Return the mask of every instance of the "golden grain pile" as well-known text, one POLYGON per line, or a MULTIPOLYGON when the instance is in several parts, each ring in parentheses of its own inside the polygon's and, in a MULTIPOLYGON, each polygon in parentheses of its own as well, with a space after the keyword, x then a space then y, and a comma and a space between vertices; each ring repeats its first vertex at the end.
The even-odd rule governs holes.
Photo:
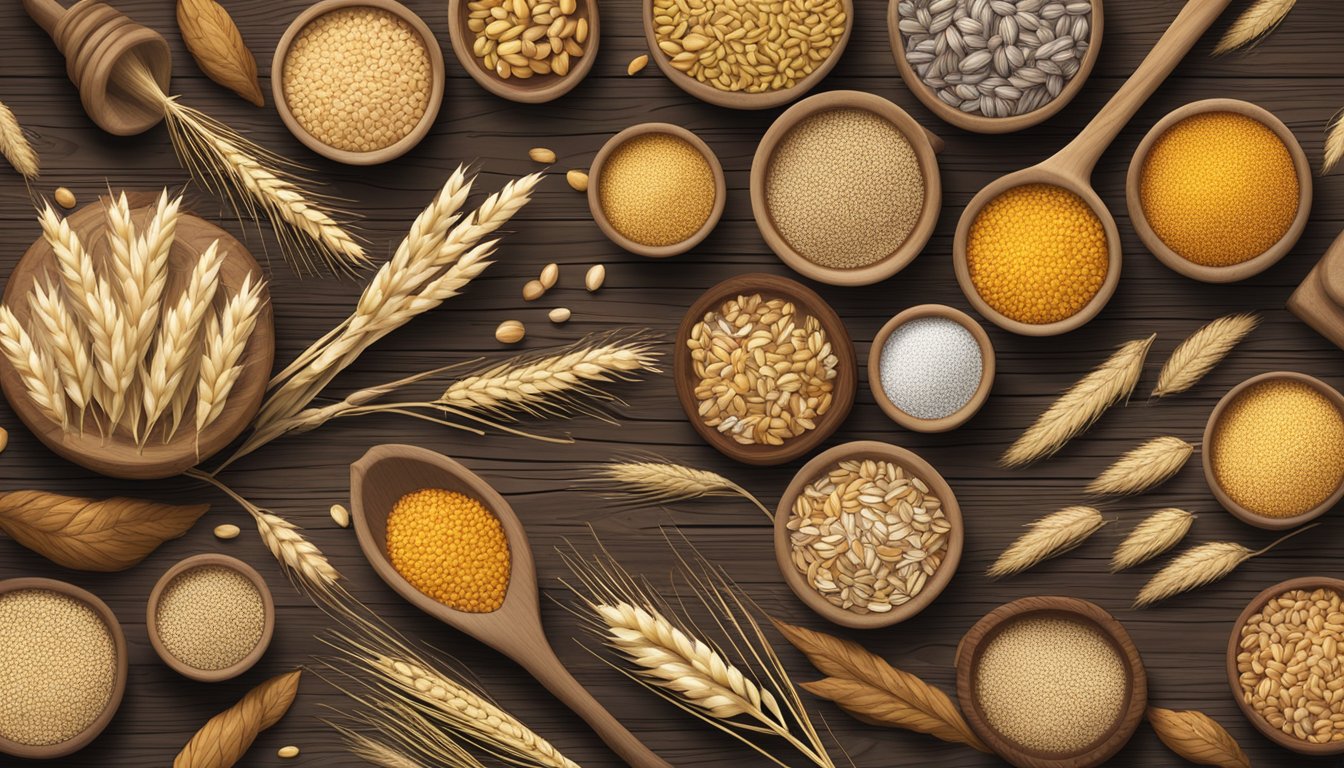
POLYGON ((467 4, 468 13, 467 28, 475 35, 472 45, 473 53, 487 69, 493 70, 500 78, 527 79, 537 75, 567 76, 574 60, 584 55, 590 32, 589 19, 579 0, 473 0, 467 4))

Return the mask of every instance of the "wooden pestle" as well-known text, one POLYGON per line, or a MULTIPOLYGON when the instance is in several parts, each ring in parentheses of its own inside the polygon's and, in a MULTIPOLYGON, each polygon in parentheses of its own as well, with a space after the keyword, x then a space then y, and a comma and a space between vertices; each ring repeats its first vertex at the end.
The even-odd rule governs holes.
POLYGON ((101 128, 115 135, 135 135, 150 129, 165 117, 158 105, 143 103, 128 86, 127 64, 136 56, 147 65, 166 94, 171 76, 171 54, 166 40, 157 32, 137 23, 101 0, 81 0, 67 10, 56 0, 23 0, 24 9, 33 20, 46 31, 66 59, 68 76, 78 89, 86 114, 101 128))

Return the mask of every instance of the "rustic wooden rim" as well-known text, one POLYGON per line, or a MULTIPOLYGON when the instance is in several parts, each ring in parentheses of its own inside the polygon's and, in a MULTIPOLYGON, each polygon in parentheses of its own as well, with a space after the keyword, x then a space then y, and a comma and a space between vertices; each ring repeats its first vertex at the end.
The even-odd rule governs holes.
POLYGON ((993 118, 966 113, 941 101, 930 87, 923 83, 905 56, 903 35, 899 29, 898 0, 890 0, 887 14, 889 43, 899 72, 909 89, 921 103, 942 120, 968 131, 984 134, 1000 134, 1014 132, 1034 126, 1052 117, 1073 100, 1091 74, 1100 51, 1104 25, 1103 0, 1092 0, 1092 17, 1088 51, 1080 64, 1079 70, 1057 97, 1041 107, 1026 114, 1002 118, 993 118))
POLYGON ((438 42, 431 29, 417 14, 395 0, 323 0, 302 11, 287 28, 277 44, 272 62, 271 85, 276 109, 285 125, 295 137, 315 152, 334 161, 357 166, 382 164, 401 156, 415 146, 425 137, 436 120, 442 101, 445 82, 445 64, 438 42), (396 142, 386 147, 368 152, 360 152, 341 149, 326 144, 304 128, 289 109, 284 88, 284 68, 289 49, 300 31, 316 18, 330 12, 353 7, 365 7, 389 12, 406 22, 420 36, 430 60, 431 88, 425 112, 413 130, 396 142))
POLYGON ((71 754, 87 746, 105 729, 121 705, 128 678, 128 648, 122 628, 115 614, 99 597, 70 583, 48 578, 24 577, 0 581, 0 594, 29 589, 51 591, 79 601, 87 605, 104 621, 113 642, 116 668, 111 694, 103 711, 86 729, 67 741, 52 745, 37 746, 22 744, 0 736, 0 752, 24 759, 53 759, 71 754))
POLYGON ((759 93, 723 91, 698 81, 692 77, 673 68, 668 57, 662 53, 658 43, 653 16, 653 0, 641 0, 644 33, 649 52, 649 56, 667 79, 687 93, 707 103, 723 107, 745 110, 757 110, 777 107, 788 103, 804 95, 819 83, 834 68, 847 47, 854 25, 854 0, 842 0, 846 20, 845 29, 826 60, 811 73, 790 88, 759 93))
POLYGON ((809 452, 832 435, 849 414, 857 390, 857 368, 855 352, 843 322, 831 307, 816 293, 800 283, 781 276, 762 273, 750 273, 729 278, 710 288, 691 305, 678 328, 673 355, 675 383, 678 399, 691 425, 704 441, 726 456, 743 463, 760 466, 770 466, 788 462, 809 452), (693 325, 701 320, 707 312, 733 297, 752 293, 789 299, 802 311, 817 318, 828 337, 838 361, 831 408, 816 420, 815 428, 778 446, 741 445, 708 426, 700 418, 694 392, 695 383, 689 348, 685 345, 693 325))
POLYGON ((1111 299, 1118 286, 1123 263, 1121 239, 1114 219, 1103 201, 1090 184, 1042 164, 1008 174, 991 182, 973 198, 963 211, 954 236, 953 261, 957 281, 968 301, 978 313, 997 326, 1015 334, 1036 337, 1054 336, 1078 329, 1097 316, 1111 299), (1041 184, 1059 187, 1077 195, 1089 206, 1102 223, 1108 241, 1108 270, 1101 286, 1089 302, 1075 314, 1062 320, 1045 324, 1029 324, 1009 318, 993 308, 981 297, 970 276, 967 252, 970 228, 985 206, 1010 189, 1031 184, 1041 184))
POLYGON ((589 35, 583 56, 577 58, 566 75, 534 76, 525 80, 514 79, 504 80, 488 69, 474 55, 472 42, 467 38, 471 33, 465 21, 469 11, 466 0, 448 0, 448 28, 453 51, 461 67, 481 86, 492 94, 514 102, 534 104, 552 101, 574 89, 589 74, 597 57, 600 38, 600 17, 597 0, 579 0, 579 17, 589 19, 589 35))
POLYGON ((1344 753, 1344 741, 1327 744, 1313 744, 1284 733, 1272 726, 1246 702, 1241 688, 1237 666, 1237 656, 1240 650, 1240 634, 1250 617, 1272 599, 1290 590, 1328 588, 1344 596, 1344 580, 1325 576, 1309 576, 1286 580, 1264 589, 1249 602, 1235 621, 1229 638, 1226 656, 1226 668, 1232 696, 1246 720, 1263 735, 1280 746, 1299 754, 1318 756, 1334 755, 1344 753))
POLYGON ((939 304, 925 304, 908 308, 894 316, 878 331, 870 347, 867 364, 867 376, 870 389, 878 406, 890 418, 904 428, 923 433, 939 433, 956 429, 975 415, 985 403, 991 391, 996 371, 996 358, 992 342, 983 327, 967 314, 955 308, 939 304), (881 383, 881 361, 883 348, 894 331, 905 323, 922 318, 943 318, 957 323, 970 332, 978 344, 982 358, 982 372, 979 384, 971 399, 958 411, 938 419, 924 419, 910 415, 898 407, 890 400, 881 383))
POLYGON ((962 711, 973 731, 1000 756, 1018 768, 1094 768, 1117 754, 1129 740, 1144 717, 1147 704, 1147 684, 1145 667, 1137 649, 1123 625, 1100 606, 1082 599, 1059 596, 1038 596, 1019 599, 1001 606, 982 617, 959 642, 956 654, 957 694, 962 711), (1107 638, 1124 662, 1126 671, 1126 703, 1120 716, 1094 745, 1077 754, 1055 754, 1022 748, 1000 735, 987 723, 974 692, 975 671, 985 647, 1008 624, 1032 614, 1053 614, 1090 624, 1107 638))
POLYGON ((186 677, 202 682, 218 682, 234 678, 253 667, 265 653, 272 639, 275 627, 275 607, 272 593, 260 573, 247 563, 234 557, 219 553, 203 553, 183 559, 168 569, 156 582, 147 601, 146 616, 146 632, 153 648, 159 657, 167 666, 186 677), (200 567, 222 567, 243 575, 258 592, 262 599, 264 616, 262 635, 253 649, 234 665, 216 670, 204 670, 193 667, 173 655, 164 644, 158 632, 157 612, 164 590, 180 575, 200 567))
POLYGON ((893 102, 872 94, 856 91, 831 91, 809 97, 792 106, 777 118, 761 139, 752 162, 750 174, 750 193, 753 215, 761 235, 774 253, 793 270, 813 280, 839 286, 858 286, 879 282, 896 274, 920 254, 933 232, 941 210, 941 177, 936 155, 943 147, 942 141, 919 125, 911 116, 893 102), (842 108, 861 109, 885 119, 899 130, 914 150, 926 186, 922 209, 914 227, 900 246, 877 262, 863 267, 848 269, 826 267, 809 260, 792 247, 779 232, 768 205, 766 187, 769 165, 781 141, 802 121, 819 113, 842 108))
POLYGON ((1326 397, 1344 415, 1344 395, 1328 384, 1316 378, 1303 373, 1288 371, 1277 371, 1259 374, 1240 383, 1227 392, 1214 407, 1207 420, 1202 439, 1202 462, 1205 479, 1210 490, 1221 506, 1235 517, 1248 524, 1262 529, 1279 530, 1293 528, 1316 519, 1334 507, 1344 496, 1344 479, 1336 490, 1320 504, 1305 512, 1291 517, 1271 517, 1259 514, 1238 503, 1229 496, 1217 480, 1213 467, 1214 437, 1225 410, 1245 390, 1262 382, 1278 379, 1298 382, 1308 385, 1326 397))
POLYGON ((593 219, 605 236, 618 246, 632 253, 651 258, 666 258, 686 252, 704 240, 717 225, 726 205, 727 187, 722 165, 713 151, 703 140, 685 128, 667 123, 650 122, 634 125, 619 132, 606 141, 595 157, 590 167, 587 201, 593 219), (635 242, 618 231, 610 222, 602 208, 600 190, 604 166, 614 151, 631 139, 651 134, 664 134, 684 140, 693 146, 707 160, 714 178, 715 201, 708 217, 699 230, 684 241, 666 246, 650 246, 635 242))
POLYGON ((1131 160, 1126 177, 1126 202, 1132 225, 1147 249, 1169 268, 1192 279, 1210 283, 1225 283, 1239 281, 1258 274, 1276 263, 1292 249, 1302 235, 1309 217, 1313 194, 1312 170, 1303 149, 1290 129, 1274 114, 1255 104, 1238 99, 1216 98, 1192 102, 1169 113, 1154 125, 1139 144, 1131 160), (1189 117, 1212 112, 1229 112, 1246 116, 1269 128, 1283 143, 1291 156, 1299 185, 1298 207, 1295 218, 1281 239, 1263 253, 1238 264, 1222 267, 1201 265, 1182 257, 1164 243, 1148 223, 1140 197, 1143 168, 1156 141, 1176 124, 1189 117))
POLYGON ((933 603, 951 581, 958 567, 964 544, 964 523, 954 492, 944 477, 930 464, 917 454, 901 447, 877 441, 855 441, 835 446, 821 453, 803 465, 787 486, 777 506, 774 518, 775 560, 789 587, 799 599, 820 616, 839 625, 856 629, 873 629, 890 626, 912 618, 933 603), (792 562, 792 549, 787 525, 794 503, 807 485, 844 459, 873 459, 886 461, 902 467, 917 475, 942 502, 944 515, 951 524, 944 560, 914 599, 885 613, 858 614, 832 605, 806 582, 792 562))

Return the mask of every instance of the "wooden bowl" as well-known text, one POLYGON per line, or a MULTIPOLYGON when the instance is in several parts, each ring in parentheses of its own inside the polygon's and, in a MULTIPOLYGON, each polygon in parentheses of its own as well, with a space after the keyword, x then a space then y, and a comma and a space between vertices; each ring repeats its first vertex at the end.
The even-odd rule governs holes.
MULTIPOLYGON (((0 389, 19 418, 48 448, 66 460, 107 476, 134 479, 155 479, 174 476, 210 458, 242 433, 259 409, 271 371, 275 352, 273 320, 268 291, 263 287, 257 324, 240 361, 243 369, 219 418, 198 436, 193 420, 187 418, 170 442, 152 439, 141 450, 124 427, 105 439, 99 433, 92 412, 86 415, 83 434, 65 432, 32 402, 22 382, 6 357, 0 354, 0 389)), ((215 239, 228 252, 220 271, 221 291, 237 292, 247 274, 261 280, 262 270, 244 246, 221 228, 185 212, 179 218, 168 265, 169 275, 165 296, 177 297, 200 253, 215 239)), ((45 239, 39 236, 12 272, 2 299, 26 328, 31 322, 27 298, 36 279, 45 273, 56 279, 55 255, 45 239)), ((107 254, 104 199, 81 208, 66 218, 101 271, 107 254)), ((152 217, 155 195, 128 194, 133 222, 143 228, 152 217)))
POLYGON ((272 61, 271 84, 275 106, 284 124, 296 138, 315 152, 337 162, 360 166, 381 164, 399 157, 417 145, 428 133, 435 121, 442 102, 445 82, 445 66, 443 56, 434 33, 419 16, 396 0, 323 0, 308 7, 294 19, 279 40, 272 61), (312 134, 299 123, 288 106, 284 74, 285 63, 291 46, 301 31, 318 17, 334 11, 354 7, 386 11, 406 22, 420 37, 425 47, 430 63, 431 87, 424 114, 413 130, 396 142, 384 148, 363 152, 341 149, 327 144, 312 134))
POLYGON ((692 427, 711 446, 730 458, 750 465, 771 466, 791 461, 811 451, 833 434, 847 416, 852 406, 857 387, 857 371, 855 354, 845 326, 833 309, 817 294, 803 285, 785 277, 760 273, 750 273, 730 278, 710 288, 689 308, 678 329, 674 354, 674 378, 678 399, 692 427), (779 297, 791 301, 802 312, 818 319, 838 360, 830 409, 816 420, 815 428, 778 446, 740 444, 704 423, 699 414, 699 405, 693 393, 697 383, 687 342, 693 326, 702 320, 705 314, 737 296, 758 293, 768 298, 779 297))
POLYGON ((1138 651, 1124 627, 1112 616, 1094 603, 1072 597, 1040 596, 1022 598, 1001 606, 981 618, 960 641, 956 652, 957 694, 962 711, 972 730, 1003 759, 1019 768, 1092 768, 1104 763, 1120 751, 1129 740, 1143 719, 1147 703, 1147 684, 1145 668, 1138 651), (975 693, 975 675, 985 647, 1008 625, 1027 616, 1064 618, 1088 624, 1100 632, 1119 654, 1126 668, 1126 702, 1120 715, 1105 734, 1085 750, 1076 754, 1057 754, 1022 748, 1002 736, 988 724, 975 693))
POLYGON ((798 598, 820 616, 839 625, 856 629, 874 629, 890 626, 912 618, 931 604, 951 581, 958 567, 964 544, 964 524, 956 498, 949 484, 935 468, 917 454, 895 445, 874 441, 854 441, 830 448, 808 461, 795 475, 780 498, 774 517, 775 548, 777 564, 788 585, 798 598), (906 469, 925 482, 931 492, 941 500, 944 514, 951 524, 944 560, 914 599, 885 613, 860 614, 839 607, 829 602, 807 582, 792 561, 792 547, 787 526, 794 504, 805 488, 842 461, 849 459, 886 461, 906 469))
POLYGON ((128 648, 122 628, 115 614, 101 599, 89 592, 66 582, 46 578, 26 577, 0 581, 0 594, 31 589, 51 591, 82 602, 101 618, 107 627, 113 643, 116 668, 111 694, 103 711, 85 730, 68 740, 57 744, 41 746, 22 744, 0 737, 0 752, 24 759, 52 759, 66 756, 86 747, 105 729, 121 705, 128 678, 128 648))
POLYGON ((716 226, 725 208, 727 189, 722 165, 713 151, 705 142, 685 128, 673 124, 652 122, 634 125, 623 130, 607 140, 595 157, 590 167, 587 200, 592 217, 605 236, 618 246, 632 253, 651 258, 664 258, 684 253, 703 241, 716 226), (600 192, 604 167, 613 152, 630 139, 650 134, 664 134, 681 139, 689 143, 704 156, 712 171, 715 187, 715 201, 708 218, 697 232, 682 242, 665 246, 650 246, 633 241, 615 229, 602 208, 600 192))
POLYGON ((831 91, 807 98, 789 108, 774 122, 761 139, 751 165, 750 192, 753 214, 762 236, 771 249, 785 264, 806 277, 829 284, 841 286, 867 285, 885 280, 900 271, 920 253, 929 240, 941 211, 941 178, 936 155, 943 149, 943 141, 923 128, 897 105, 876 95, 857 91, 831 91), (924 204, 919 218, 903 244, 877 262, 859 268, 841 269, 823 266, 808 259, 792 247, 779 232, 768 204, 766 187, 769 166, 780 143, 798 123, 819 113, 844 108, 860 109, 878 115, 896 127, 909 142, 916 155, 925 184, 924 204))
POLYGON ((652 0, 640 0, 643 10, 644 33, 650 57, 668 80, 689 94, 707 103, 728 108, 746 110, 768 109, 783 105, 803 96, 820 82, 834 67, 844 52, 853 30, 855 13, 853 0, 842 0, 846 19, 845 29, 827 59, 811 73, 790 88, 759 93, 724 91, 703 83, 671 66, 670 59, 661 50, 656 36, 652 0))
POLYGON ((1344 482, 1327 498, 1319 505, 1303 513, 1288 517, 1270 517, 1255 512, 1234 501, 1220 485, 1213 469, 1214 438, 1227 407, 1249 388, 1267 380, 1287 380, 1306 384, 1323 395, 1344 415, 1344 395, 1323 381, 1302 373, 1287 371, 1276 371, 1256 375, 1242 382, 1227 392, 1214 407, 1206 423, 1202 440, 1203 449, 1201 453, 1204 476, 1210 490, 1220 505, 1235 517, 1248 524, 1262 529, 1279 530, 1294 528, 1319 517, 1334 507, 1344 496, 1344 482))
POLYGON ((962 425, 977 413, 986 401, 992 388, 996 369, 995 353, 990 338, 981 325, 964 312, 945 305, 925 304, 909 308, 897 314, 879 330, 870 347, 867 366, 869 387, 878 405, 887 416, 904 428, 923 433, 938 433, 952 430, 962 425), (979 385, 972 397, 961 409, 947 416, 936 419, 919 418, 903 411, 892 402, 883 387, 881 379, 881 363, 883 350, 889 338, 896 329, 909 322, 921 318, 940 318, 956 322, 970 332, 978 344, 982 360, 982 372, 979 385))
POLYGON ((1192 102, 1169 113, 1153 126, 1136 149, 1128 169, 1126 183, 1126 201, 1132 224, 1143 243, 1164 265, 1181 274, 1202 282, 1223 283, 1239 281, 1260 273, 1279 261, 1297 242, 1305 229, 1313 197, 1313 185, 1311 168, 1303 149, 1290 129, 1272 113, 1252 103, 1235 99, 1218 98, 1192 102), (1291 156, 1299 185, 1299 193, 1296 217, 1281 239, 1263 253, 1241 263, 1228 266, 1210 266, 1198 264, 1181 256, 1165 244, 1148 223, 1140 197, 1143 169, 1156 142, 1175 125, 1188 117, 1212 112, 1237 113, 1253 119, 1271 130, 1281 140, 1291 156))
POLYGON ((467 0, 448 0, 448 29, 453 50, 462 68, 480 85, 491 93, 514 102, 535 104, 552 101, 572 90, 589 74, 597 57, 600 38, 600 18, 597 0, 578 0, 578 17, 588 19, 589 35, 583 56, 575 59, 566 75, 536 75, 527 79, 510 78, 505 80, 486 67, 473 53, 474 34, 467 26, 469 11, 467 0))
POLYGON ((1344 580, 1325 576, 1309 576, 1283 581, 1264 590, 1251 600, 1235 621, 1228 642, 1226 657, 1226 667, 1230 689, 1233 697, 1245 718, 1263 735, 1278 745, 1295 753, 1312 756, 1326 756, 1344 753, 1344 741, 1322 744, 1313 744, 1285 733, 1274 727, 1245 701, 1240 683, 1237 665, 1237 657, 1240 651, 1241 631, 1251 617, 1271 600, 1289 590, 1327 588, 1344 595, 1344 580))
POLYGON ((272 594, 262 576, 251 566, 239 559, 219 553, 203 553, 183 559, 170 568, 158 579, 149 596, 146 615, 146 631, 153 649, 167 666, 188 678, 202 682, 218 682, 234 678, 252 668, 268 649, 275 630, 275 607, 272 594), (163 593, 176 578, 188 571, 203 567, 222 567, 242 575, 254 586, 261 597, 264 610, 264 620, 261 638, 249 654, 231 666, 214 670, 198 669, 177 658, 164 644, 158 632, 158 609, 163 593))
POLYGON ((1088 50, 1080 64, 1079 70, 1065 86, 1059 96, 1032 112, 1008 117, 988 117, 964 112, 941 101, 933 90, 924 84, 905 56, 904 36, 899 30, 898 0, 890 0, 888 11, 888 31, 891 48, 900 74, 910 91, 934 114, 948 123, 968 131, 985 134, 998 134, 1014 132, 1034 126, 1048 119, 1065 107, 1081 91, 1093 68, 1100 51, 1104 25, 1103 0, 1092 0, 1091 27, 1088 50))

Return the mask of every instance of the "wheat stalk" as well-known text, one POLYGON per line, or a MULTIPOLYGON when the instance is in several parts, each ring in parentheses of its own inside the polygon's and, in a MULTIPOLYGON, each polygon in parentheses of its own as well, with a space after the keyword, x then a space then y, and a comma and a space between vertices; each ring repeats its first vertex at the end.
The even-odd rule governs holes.
POLYGON ((1253 551, 1243 545, 1233 542, 1211 542, 1193 547, 1178 555, 1152 577, 1139 593, 1132 607, 1143 608, 1176 595, 1217 581, 1225 577, 1246 561, 1270 551, 1283 542, 1317 526, 1313 524, 1299 529, 1276 540, 1260 550, 1253 551))
POLYGON ((1222 55, 1255 43, 1264 38, 1280 24, 1295 5, 1296 0, 1258 0, 1237 18, 1225 33, 1213 51, 1214 56, 1222 55))
POLYGON ((239 363, 254 329, 261 305, 261 294, 265 282, 247 274, 238 292, 227 301, 223 309, 212 315, 207 325, 196 390, 197 401, 195 422, 197 436, 221 414, 234 384, 243 370, 239 363))
POLYGON ((56 364, 66 394, 79 411, 79 423, 82 430, 84 413, 92 401, 96 378, 82 328, 65 305, 56 286, 35 281, 28 301, 31 315, 42 330, 42 337, 56 364))
POLYGON ((1053 454, 1071 439, 1087 429, 1111 406, 1129 396, 1138 382, 1146 355, 1157 334, 1145 338, 1127 342, 1100 366, 1089 373, 1053 403, 1007 450, 1000 462, 1005 466, 1012 467, 1024 465, 1053 454))
POLYGON ((1111 561, 1111 572, 1116 573, 1143 563, 1171 549, 1187 534, 1195 518, 1193 513, 1177 508, 1165 508, 1156 511, 1139 523, 1117 547, 1111 561))
MULTIPOLYGON (((132 253, 126 276, 116 275, 120 281, 122 300, 121 310, 132 326, 131 343, 131 355, 137 362, 144 358, 159 324, 162 300, 168 277, 167 265, 174 241, 181 202, 181 198, 169 199, 166 188, 161 194, 148 226, 144 232, 136 232, 132 245, 132 253)), ((124 192, 121 196, 121 206, 127 204, 124 192)))
POLYGON ((342 737, 348 750, 358 758, 371 765, 381 768, 428 768, 425 765, 393 746, 382 741, 374 739, 352 730, 342 730, 342 737))
POLYGON ((1029 530, 1006 549, 987 571, 989 578, 998 578, 1019 573, 1032 567, 1047 559, 1060 555, 1078 546, 1107 523, 1096 508, 1082 506, 1070 506, 1045 516, 1029 524, 1029 530))
POLYGON ((1089 493, 1101 495, 1125 495, 1141 493, 1167 481, 1181 470, 1194 451, 1194 446, 1175 436, 1162 436, 1150 440, 1128 451, 1108 467, 1086 487, 1089 493))
POLYGON ((419 710, 386 694, 360 691, 356 693, 337 686, 348 695, 366 704, 366 710, 350 718, 361 730, 326 721, 339 732, 348 750, 365 761, 380 768, 429 768, 430 764, 438 768, 485 768, 484 764, 448 734, 436 726, 419 710), (362 730, 371 730, 379 735, 379 740, 368 736, 362 730), (421 761, 421 757, 432 762, 427 764, 421 761))
POLYGON ((0 304, 0 346, 14 369, 20 376, 31 399, 52 421, 64 428, 68 427, 69 417, 59 375, 55 366, 44 351, 38 348, 31 337, 20 324, 9 307, 0 304))
POLYGON ((1334 115, 1328 125, 1326 138, 1324 144, 1322 167, 1320 173, 1323 175, 1331 171, 1344 157, 1344 122, 1341 118, 1344 114, 1344 110, 1334 115))
POLYGON ((1152 395, 1158 397, 1184 392, 1192 387, 1210 371, 1259 324, 1259 316, 1253 313, 1241 313, 1219 318, 1202 327, 1176 347, 1162 369, 1152 395))
POLYGON ((750 501, 770 519, 774 515, 752 494, 742 486, 712 471, 687 466, 656 458, 639 460, 614 461, 595 467, 593 479, 610 492, 623 494, 636 503, 664 504, 706 497, 718 497, 737 496, 750 501))
POLYGON ((4 156, 11 166, 29 181, 35 180, 40 174, 39 159, 13 112, 0 101, 0 155, 4 156))

